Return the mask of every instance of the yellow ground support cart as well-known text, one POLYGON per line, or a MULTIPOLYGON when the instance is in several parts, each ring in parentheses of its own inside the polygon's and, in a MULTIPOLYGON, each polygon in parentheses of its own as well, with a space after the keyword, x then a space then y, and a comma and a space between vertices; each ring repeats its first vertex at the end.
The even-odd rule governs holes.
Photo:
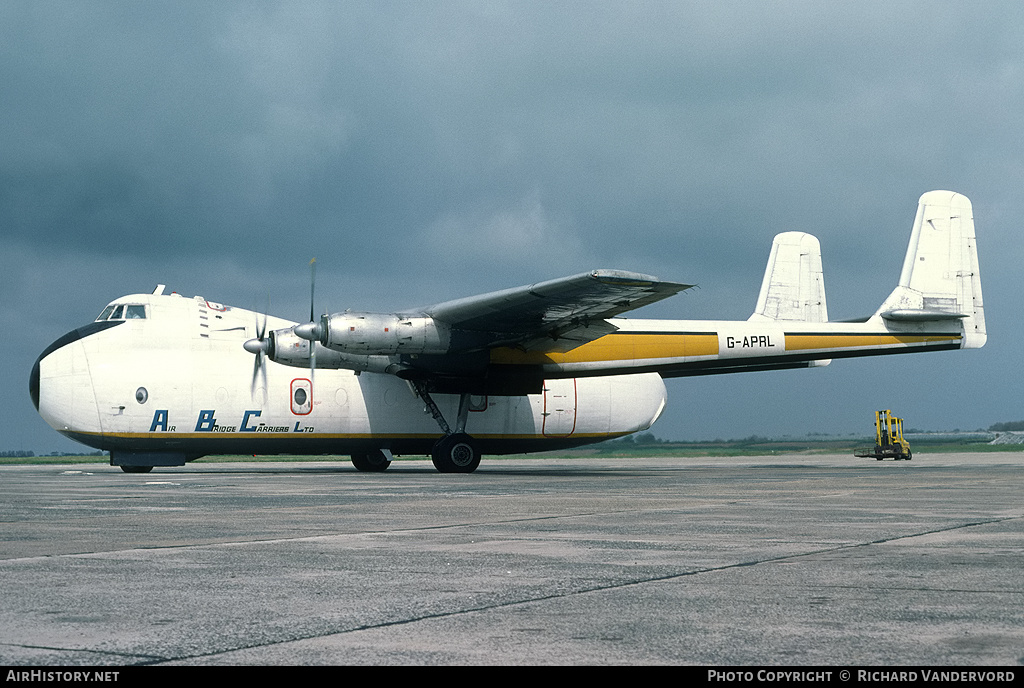
POLYGON ((912 454, 909 443, 903 438, 903 419, 893 416, 890 410, 876 411, 876 441, 873 450, 864 449, 856 452, 854 456, 863 457, 870 457, 880 460, 891 457, 895 460, 911 460, 912 454))

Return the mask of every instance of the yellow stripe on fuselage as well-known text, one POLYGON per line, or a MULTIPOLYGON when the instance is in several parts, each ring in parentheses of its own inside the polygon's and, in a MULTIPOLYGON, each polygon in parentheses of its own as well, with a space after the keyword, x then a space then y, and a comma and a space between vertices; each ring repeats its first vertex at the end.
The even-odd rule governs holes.
MULTIPOLYGON (((521 351, 507 346, 491 350, 491 362, 496 364, 515 365, 535 365, 678 359, 719 355, 719 337, 717 332, 685 333, 618 333, 610 334, 563 353, 521 351)), ((785 352, 820 351, 824 353, 844 351, 959 342, 963 337, 959 334, 902 334, 868 333, 863 334, 785 333, 785 352)), ((749 354, 756 355, 760 352, 752 350, 749 354)))
MULTIPOLYGON (((296 441, 329 439, 334 440, 391 440, 434 439, 445 434, 439 430, 432 433, 396 433, 392 432, 376 433, 294 433, 290 432, 272 433, 268 432, 260 433, 220 432, 216 433, 206 432, 197 433, 189 432, 80 432, 78 436, 102 439, 148 439, 171 440, 198 439, 220 441, 247 439, 291 439, 296 441)), ((554 439, 577 438, 616 438, 630 433, 626 431, 610 431, 606 432, 574 432, 567 434, 523 433, 473 433, 473 437, 479 439, 554 439)))
POLYGON ((564 353, 527 352, 505 347, 497 348, 491 351, 491 363, 503 364, 536 365, 651 359, 678 358, 701 356, 713 356, 718 354, 718 337, 716 333, 667 333, 643 334, 613 333, 564 353))
POLYGON ((864 348, 880 348, 900 345, 909 346, 914 345, 957 342, 961 340, 961 335, 957 334, 902 335, 884 334, 787 334, 785 338, 785 350, 790 351, 823 350, 844 350, 864 348))

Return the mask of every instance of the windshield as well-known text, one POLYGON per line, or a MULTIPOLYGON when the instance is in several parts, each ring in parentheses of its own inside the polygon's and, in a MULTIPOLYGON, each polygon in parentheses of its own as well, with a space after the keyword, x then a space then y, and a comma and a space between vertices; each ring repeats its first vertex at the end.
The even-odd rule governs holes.
POLYGON ((138 304, 109 304, 101 313, 95 321, 118 320, 146 319, 146 306, 138 304))

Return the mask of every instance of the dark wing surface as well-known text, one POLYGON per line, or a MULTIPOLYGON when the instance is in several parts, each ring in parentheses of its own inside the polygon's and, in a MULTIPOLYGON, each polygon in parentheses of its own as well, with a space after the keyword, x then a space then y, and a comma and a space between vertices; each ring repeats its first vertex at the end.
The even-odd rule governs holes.
POLYGON ((539 283, 445 302, 424 309, 424 313, 459 330, 489 334, 487 346, 516 346, 525 350, 549 352, 567 351, 616 330, 606 319, 664 299, 693 286, 685 284, 662 281, 653 276, 619 270, 596 270, 589 272, 539 283))

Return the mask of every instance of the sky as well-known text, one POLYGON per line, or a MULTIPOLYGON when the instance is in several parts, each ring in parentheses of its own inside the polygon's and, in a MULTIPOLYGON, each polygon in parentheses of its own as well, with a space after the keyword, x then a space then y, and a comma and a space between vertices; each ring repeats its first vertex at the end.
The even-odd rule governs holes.
POLYGON ((269 297, 273 314, 304 321, 308 307, 310 257, 317 257, 317 307, 388 312, 600 268, 633 270, 700 287, 634 313, 636 317, 744 320, 753 310, 773 235, 806 230, 821 241, 829 314, 836 321, 870 315, 897 283, 919 195, 933 189, 958 190, 974 202, 989 340, 980 350, 836 361, 826 368, 668 380, 669 405, 652 432, 664 440, 873 433, 873 411, 892 407, 912 429, 971 430, 1024 417, 1018 347, 1024 336, 1019 305, 1022 253, 1017 208, 1024 185, 1024 5, 1016 1, 700 2, 499 2, 120 2, 0 0, 0 287, 5 357, 0 366, 0 450, 71 451, 81 447, 48 428, 30 404, 27 379, 34 359, 55 338, 93 320, 107 302, 124 294, 152 291, 155 286, 246 308, 262 308, 269 297))

